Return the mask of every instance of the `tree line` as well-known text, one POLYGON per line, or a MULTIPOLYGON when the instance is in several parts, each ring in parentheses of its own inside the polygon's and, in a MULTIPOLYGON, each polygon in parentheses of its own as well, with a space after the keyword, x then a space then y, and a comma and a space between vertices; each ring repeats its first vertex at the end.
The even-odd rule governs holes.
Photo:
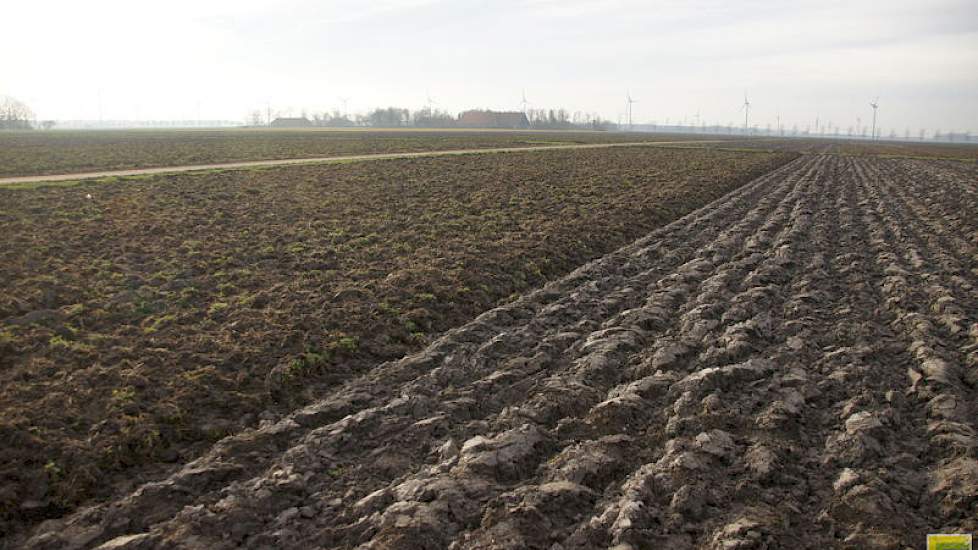
MULTIPOLYGON (((324 127, 431 128, 454 128, 460 126, 457 117, 451 113, 436 108, 426 107, 416 110, 392 106, 383 108, 376 108, 364 114, 346 114, 336 110, 325 112, 314 112, 302 111, 300 116, 310 121, 315 126, 324 127)), ((617 129, 617 125, 595 114, 580 112, 571 113, 562 109, 530 109, 525 112, 531 129, 576 129, 609 130, 617 129)), ((269 124, 284 113, 272 113, 254 109, 246 119, 249 126, 261 126, 269 124)))
POLYGON ((7 130, 32 129, 35 117, 33 111, 24 103, 14 98, 7 96, 0 96, 0 129, 7 130))

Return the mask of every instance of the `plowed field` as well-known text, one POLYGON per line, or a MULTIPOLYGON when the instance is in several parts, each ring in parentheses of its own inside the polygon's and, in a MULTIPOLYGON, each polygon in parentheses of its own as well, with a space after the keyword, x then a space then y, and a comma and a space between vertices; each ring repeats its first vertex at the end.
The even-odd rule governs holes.
POLYGON ((232 129, 228 130, 145 130, 0 132, 0 177, 71 173, 261 160, 284 159, 380 153, 392 153, 570 144, 690 140, 705 139, 701 136, 661 135, 647 133, 451 130, 332 130, 318 129, 296 130, 232 129))
POLYGON ((116 548, 671 548, 920 548, 927 532, 978 531, 978 288, 978 170, 964 163, 806 155, 609 255, 441 336, 421 352, 391 361, 324 394, 319 402, 225 440, 166 480, 145 485, 124 498, 39 529, 30 548, 81 548, 112 539, 116 548))
POLYGON ((161 176, 101 184, 0 191, 0 533, 68 513, 82 503, 123 493, 197 457, 218 440, 289 412, 379 364, 421 349, 439 334, 641 236, 791 160, 793 155, 623 148, 383 161, 211 174, 161 176))

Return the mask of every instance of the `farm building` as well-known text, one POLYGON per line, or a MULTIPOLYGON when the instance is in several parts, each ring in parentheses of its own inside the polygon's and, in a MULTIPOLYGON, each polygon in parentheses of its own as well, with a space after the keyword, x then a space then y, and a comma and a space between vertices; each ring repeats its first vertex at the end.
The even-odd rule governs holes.
POLYGON ((270 127, 277 128, 301 128, 312 127, 313 125, 311 121, 303 117, 286 118, 282 117, 274 119, 270 124, 270 127))
POLYGON ((459 114, 458 124, 460 127, 485 128, 525 129, 529 127, 529 122, 525 114, 521 112, 499 112, 491 111, 471 110, 459 114))

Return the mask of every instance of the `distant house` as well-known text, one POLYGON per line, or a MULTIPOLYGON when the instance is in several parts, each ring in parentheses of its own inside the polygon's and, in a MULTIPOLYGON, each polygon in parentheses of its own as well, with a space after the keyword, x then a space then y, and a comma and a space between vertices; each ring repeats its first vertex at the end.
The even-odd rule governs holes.
POLYGON ((270 127, 277 128, 303 128, 312 127, 313 125, 311 121, 303 117, 288 118, 284 117, 274 119, 270 124, 270 127))
POLYGON ((525 114, 521 112, 499 112, 491 111, 471 110, 459 114, 458 126, 472 128, 513 129, 524 129, 529 128, 530 124, 525 114))

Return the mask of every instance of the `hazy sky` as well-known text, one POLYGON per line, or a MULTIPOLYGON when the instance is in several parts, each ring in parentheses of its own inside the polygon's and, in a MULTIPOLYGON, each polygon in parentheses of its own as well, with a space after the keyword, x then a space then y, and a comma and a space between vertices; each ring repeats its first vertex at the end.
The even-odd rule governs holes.
POLYGON ((787 127, 813 125, 816 117, 845 129, 861 117, 866 125, 871 117, 868 101, 880 96, 880 123, 886 133, 893 127, 901 136, 906 128, 978 130, 978 4, 973 0, 890 0, 877 2, 822 0, 683 1, 473 0, 170 0, 154 3, 131 0, 6 0, 0 46, 0 92, 29 102, 41 119, 97 119, 100 94, 104 119, 188 119, 201 118, 238 120, 270 100, 273 110, 334 110, 348 96, 351 113, 386 104, 420 109, 429 93, 439 107, 453 112, 472 107, 518 110, 522 88, 535 107, 558 107, 596 113, 615 121, 624 110, 625 89, 633 94, 635 122, 693 120, 697 110, 706 123, 743 123, 741 106, 745 90, 753 103, 752 120, 763 127, 781 113, 787 127))

